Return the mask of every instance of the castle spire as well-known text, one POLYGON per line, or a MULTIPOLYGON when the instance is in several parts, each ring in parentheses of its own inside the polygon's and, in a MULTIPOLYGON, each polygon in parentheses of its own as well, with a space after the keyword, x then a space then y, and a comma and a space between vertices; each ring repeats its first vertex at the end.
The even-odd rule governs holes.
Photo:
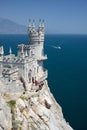
POLYGON ((44 18, 42 21, 41 28, 42 26, 42 30, 44 33, 44 18))
POLYGON ((35 20, 33 20, 32 27, 35 28, 35 20))
POLYGON ((4 57, 4 49, 2 45, 0 49, 1 52, 0 53, 3 60, 4 57))
POLYGON ((39 29, 41 26, 41 19, 39 19, 39 29))
POLYGON ((10 61, 12 61, 12 51, 11 46, 9 50, 10 57, 10 61))
POLYGON ((11 56, 12 53, 12 49, 10 47, 9 52, 11 56))
POLYGON ((31 30, 31 20, 29 18, 28 23, 28 32, 32 31, 31 30))
POLYGON ((42 26, 44 29, 44 18, 42 21, 42 26))
POLYGON ((24 59, 24 51, 23 46, 22 44, 21 53, 21 54, 24 59))
POLYGON ((4 55, 4 49, 2 45, 1 50, 1 55, 4 55))

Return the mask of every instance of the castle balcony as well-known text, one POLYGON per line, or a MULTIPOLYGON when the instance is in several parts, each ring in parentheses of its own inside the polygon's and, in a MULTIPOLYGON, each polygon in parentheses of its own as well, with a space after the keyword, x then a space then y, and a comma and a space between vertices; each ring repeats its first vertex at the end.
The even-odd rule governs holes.
POLYGON ((43 55, 39 57, 37 57, 37 60, 46 60, 47 59, 47 55, 43 55))

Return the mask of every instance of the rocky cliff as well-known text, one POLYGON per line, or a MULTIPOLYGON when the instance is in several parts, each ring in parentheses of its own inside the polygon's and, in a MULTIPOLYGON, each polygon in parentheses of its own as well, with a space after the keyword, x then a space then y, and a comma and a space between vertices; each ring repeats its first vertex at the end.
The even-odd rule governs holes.
MULTIPOLYGON (((17 130, 73 130, 70 126, 65 120, 63 116, 61 107, 57 103, 54 98, 50 91, 50 90, 47 84, 47 81, 44 81, 44 85, 42 89, 34 92, 35 91, 25 91, 23 90, 21 94, 19 93, 15 93, 13 96, 10 91, 10 93, 6 93, 6 92, 5 88, 4 90, 0 92, 0 130, 12 130, 10 129, 17 130)), ((4 87, 3 86, 0 82, 0 87, 4 87)))

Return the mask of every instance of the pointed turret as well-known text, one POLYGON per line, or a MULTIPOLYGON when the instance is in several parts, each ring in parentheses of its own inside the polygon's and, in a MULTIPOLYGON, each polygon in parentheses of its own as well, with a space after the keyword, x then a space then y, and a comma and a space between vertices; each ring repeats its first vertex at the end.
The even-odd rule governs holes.
POLYGON ((39 20, 38 33, 43 32, 44 34, 44 20, 41 21, 41 19, 39 20))
POLYGON ((22 44, 21 53, 23 59, 24 57, 24 51, 23 46, 22 44))
POLYGON ((42 30, 44 33, 44 18, 42 21, 41 28, 42 26, 42 30))
POLYGON ((9 50, 10 57, 10 61, 12 61, 12 51, 11 46, 9 50))
POLYGON ((28 25, 28 30, 30 33, 31 29, 31 20, 29 18, 28 25))
POLYGON ((12 53, 12 49, 10 47, 9 52, 10 56, 12 53))
POLYGON ((39 19, 39 23, 38 28, 41 28, 41 19, 39 19))
POLYGON ((4 49, 2 45, 0 48, 0 55, 3 61, 4 55, 4 49))
POLYGON ((28 27, 31 27, 31 20, 29 19, 28 23, 28 27))
POLYGON ((33 20, 32 24, 32 28, 35 28, 35 20, 33 20))
POLYGON ((44 18, 42 21, 42 27, 44 27, 44 18))
POLYGON ((4 53, 4 49, 2 45, 1 50, 1 54, 3 57, 4 53))

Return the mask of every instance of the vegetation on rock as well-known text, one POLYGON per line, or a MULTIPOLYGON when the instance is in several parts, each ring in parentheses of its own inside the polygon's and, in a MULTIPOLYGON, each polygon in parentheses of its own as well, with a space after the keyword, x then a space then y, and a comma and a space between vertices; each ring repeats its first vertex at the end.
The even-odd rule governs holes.
POLYGON ((14 110, 16 102, 15 100, 11 100, 6 103, 10 106, 11 110, 12 115, 14 112, 14 110))

